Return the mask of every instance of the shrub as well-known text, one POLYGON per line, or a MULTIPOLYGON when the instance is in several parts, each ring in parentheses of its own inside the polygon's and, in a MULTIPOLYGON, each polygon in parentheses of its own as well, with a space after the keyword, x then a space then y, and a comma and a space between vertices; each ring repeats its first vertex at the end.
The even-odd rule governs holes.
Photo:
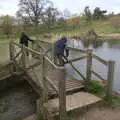
POLYGON ((100 81, 96 81, 94 80, 92 81, 91 81, 90 85, 86 87, 86 91, 94 94, 98 94, 104 92, 105 90, 103 86, 98 82, 100 81))

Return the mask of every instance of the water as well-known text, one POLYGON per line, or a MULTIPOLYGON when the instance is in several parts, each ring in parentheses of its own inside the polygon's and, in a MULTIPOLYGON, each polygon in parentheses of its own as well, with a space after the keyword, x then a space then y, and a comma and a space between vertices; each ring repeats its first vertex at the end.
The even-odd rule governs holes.
MULTIPOLYGON (((115 72, 114 77, 113 90, 117 91, 120 90, 120 79, 119 81, 120 75, 120 41, 116 40, 114 40, 104 41, 100 40, 96 42, 87 42, 89 41, 83 42, 79 40, 73 40, 69 42, 70 45, 75 47, 78 48, 84 49, 88 48, 92 48, 94 53, 98 56, 99 56, 104 59, 107 60, 114 60, 116 62, 115 65, 115 72)), ((107 79, 107 67, 104 65, 95 60, 93 60, 93 70, 103 76, 103 78, 107 79)), ((86 69, 86 64, 85 60, 81 60, 83 61, 79 61, 75 63, 74 63, 77 68, 79 68, 84 75, 86 74, 86 70, 85 67, 86 69)), ((77 77, 78 79, 78 77, 70 67, 68 70, 68 71, 72 73, 71 74, 77 77)), ((81 55, 79 54, 73 54, 72 57, 76 56, 76 57, 81 55)), ((93 77, 92 75, 93 79, 97 79, 94 75, 93 77)))

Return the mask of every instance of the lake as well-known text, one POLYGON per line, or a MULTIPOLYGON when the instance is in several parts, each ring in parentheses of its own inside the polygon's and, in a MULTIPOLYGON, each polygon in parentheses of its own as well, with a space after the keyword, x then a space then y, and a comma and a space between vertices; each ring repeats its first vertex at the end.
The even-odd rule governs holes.
MULTIPOLYGON (((71 40, 70 42, 69 40, 69 45, 74 47, 84 49, 88 48, 92 48, 93 49, 93 53, 94 53, 98 56, 99 56, 104 59, 107 60, 114 60, 115 62, 115 68, 114 81, 113 90, 118 91, 120 91, 120 40, 106 40, 108 41, 102 40, 98 40, 95 42, 90 42, 86 41, 84 42, 80 40, 71 40)), ((95 60, 93 60, 93 67, 92 69, 98 73, 103 76, 103 78, 107 79, 107 68, 109 68, 95 60)), ((74 65, 85 75, 86 68, 86 64, 85 60, 83 60, 81 61, 75 62, 74 65)), ((68 67, 68 71, 77 78, 80 79, 77 75, 72 69, 73 68, 68 67)), ((80 52, 78 55, 78 53, 76 54, 71 55, 74 57, 75 56, 80 56, 80 52)), ((91 77, 94 79, 99 79, 94 76, 91 77)))

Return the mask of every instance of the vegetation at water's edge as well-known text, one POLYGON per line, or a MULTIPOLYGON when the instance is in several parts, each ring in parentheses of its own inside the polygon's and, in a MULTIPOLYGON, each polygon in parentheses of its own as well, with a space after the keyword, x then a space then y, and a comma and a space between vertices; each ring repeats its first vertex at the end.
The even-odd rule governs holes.
MULTIPOLYGON (((103 101, 106 95, 106 90, 105 86, 102 85, 99 81, 93 80, 92 80, 90 84, 85 90, 86 91, 91 93, 103 99, 103 101)), ((119 106, 120 108, 120 96, 116 95, 113 95, 112 98, 112 104, 110 104, 114 107, 118 107, 119 106)), ((106 101, 106 103, 107 103, 107 102, 106 101)))
POLYGON ((102 98, 105 97, 105 87, 102 85, 101 84, 99 81, 94 80, 93 79, 87 87, 86 87, 85 91, 90 92, 88 93, 96 94, 94 95, 98 96, 102 98))

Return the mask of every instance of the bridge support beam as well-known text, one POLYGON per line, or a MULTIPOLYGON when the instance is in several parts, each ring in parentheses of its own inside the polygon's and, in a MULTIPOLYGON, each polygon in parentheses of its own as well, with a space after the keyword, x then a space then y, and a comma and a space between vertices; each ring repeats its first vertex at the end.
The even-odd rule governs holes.
POLYGON ((60 120, 66 120, 67 115, 66 114, 66 95, 65 90, 66 92, 65 87, 65 81, 66 77, 65 73, 65 69, 58 69, 58 73, 59 83, 59 108, 60 120))
POLYGON ((113 94, 112 90, 113 86, 114 72, 115 61, 109 61, 108 64, 108 71, 107 84, 107 89, 106 93, 107 91, 106 95, 106 99, 110 104, 112 101, 112 92, 113 94))
POLYGON ((10 41, 9 44, 9 48, 10 56, 10 60, 12 63, 10 67, 10 72, 13 74, 16 70, 13 62, 15 61, 13 61, 14 55, 15 50, 13 44, 12 46, 12 41, 10 41))
POLYGON ((87 68, 86 73, 86 85, 88 85, 90 83, 92 75, 92 70, 91 72, 92 66, 92 50, 88 50, 87 53, 87 66, 86 70, 87 68))

